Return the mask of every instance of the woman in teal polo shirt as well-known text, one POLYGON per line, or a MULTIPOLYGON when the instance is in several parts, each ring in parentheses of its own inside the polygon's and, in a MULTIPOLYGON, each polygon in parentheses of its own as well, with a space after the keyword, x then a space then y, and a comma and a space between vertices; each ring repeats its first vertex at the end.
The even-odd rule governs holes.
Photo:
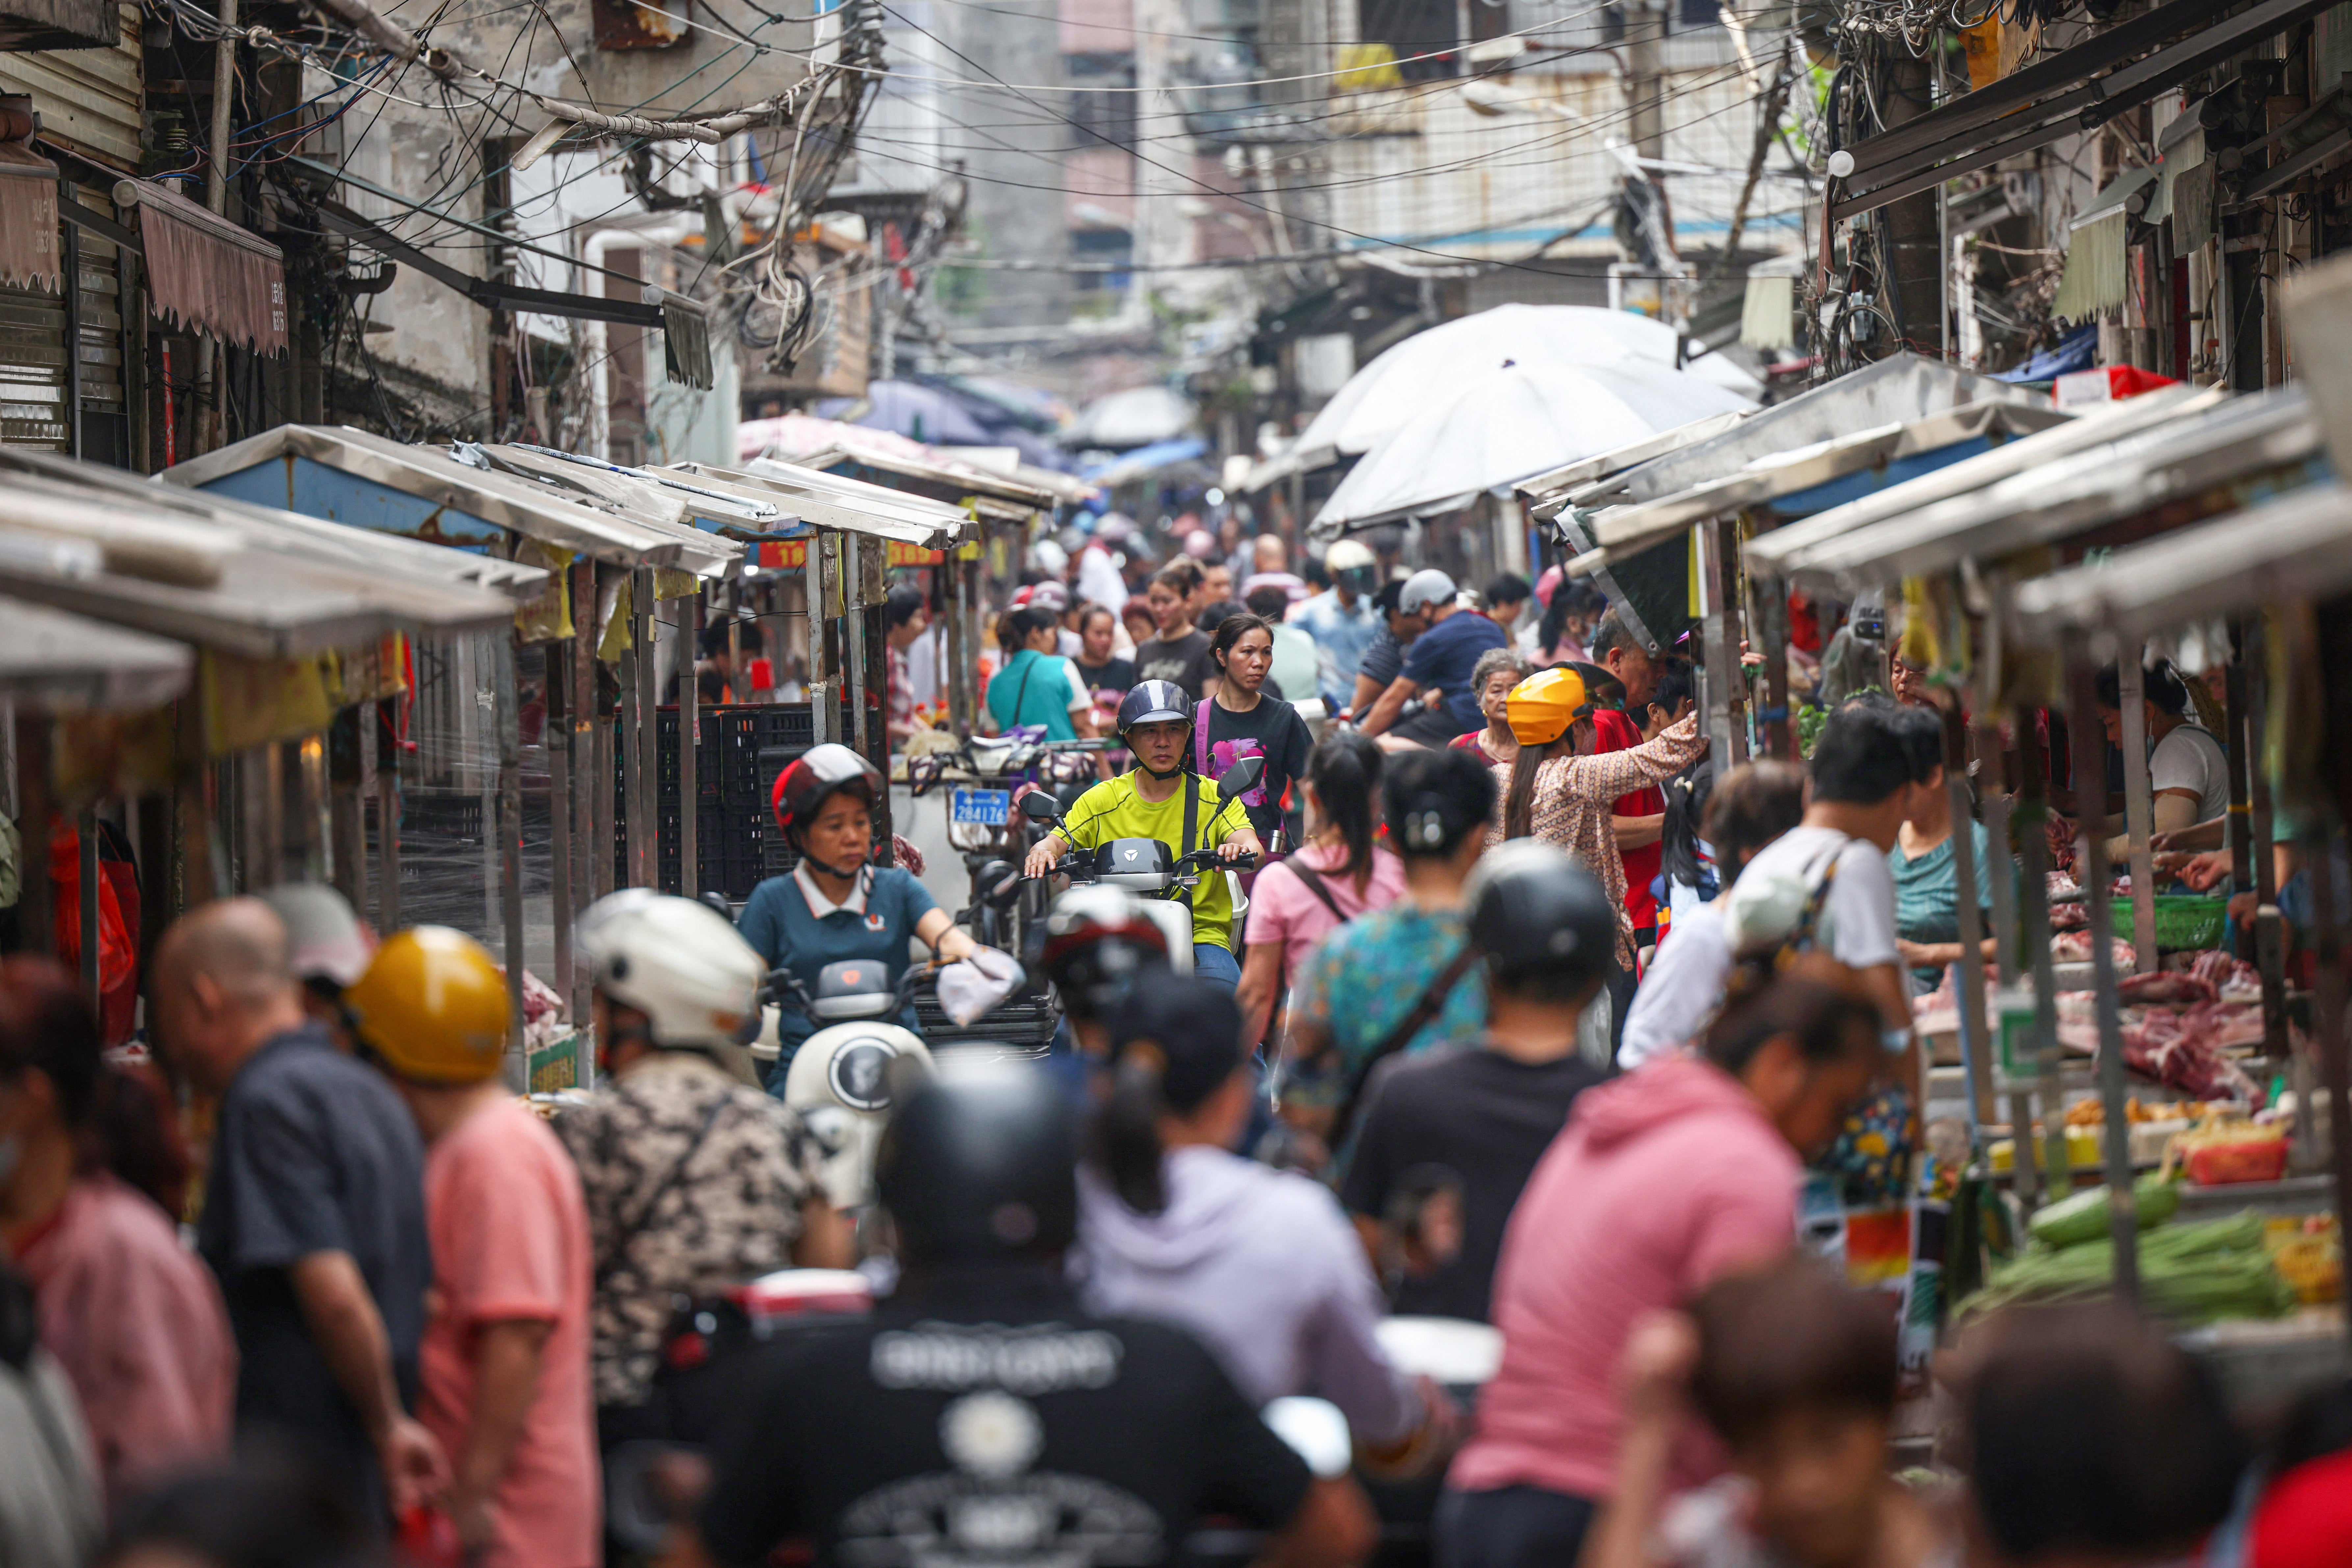
MULTIPOLYGON (((919 938, 945 963, 970 958, 978 946, 905 868, 868 864, 874 842, 873 812, 883 780, 872 763, 846 746, 831 743, 815 746, 782 772, 771 799, 778 825, 801 859, 792 874, 767 879, 755 889, 739 921, 739 931, 772 968, 787 968, 812 994, 821 971, 831 963, 859 959, 881 961, 895 986, 908 963, 908 937, 919 938)), ((781 1055, 768 1079, 771 1091, 781 1093, 792 1057, 814 1026, 794 1008, 786 1005, 778 1016, 781 1055)), ((897 1021, 912 1031, 918 1022, 910 1003, 897 1021)))
POLYGON ((1092 734, 1092 697, 1072 661, 1056 654, 1058 620, 1046 610, 1025 606, 1007 611, 998 621, 997 637, 1007 661, 988 680, 985 704, 1000 735, 1019 725, 1043 726, 1047 740, 1071 740, 1092 734))

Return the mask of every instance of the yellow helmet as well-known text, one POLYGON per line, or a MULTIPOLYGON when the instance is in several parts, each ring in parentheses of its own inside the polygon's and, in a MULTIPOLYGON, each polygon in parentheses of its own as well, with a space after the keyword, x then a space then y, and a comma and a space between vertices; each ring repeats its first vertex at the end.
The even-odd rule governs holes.
POLYGON ((1578 718, 1589 712, 1591 706, 1582 677, 1572 669, 1556 668, 1538 672, 1517 685, 1508 695, 1507 706, 1507 723, 1521 745, 1544 746, 1557 741, 1578 718))
POLYGON ((342 994, 358 1037, 395 1075, 422 1082, 452 1086, 481 1082, 498 1075, 512 1016, 503 973, 479 942, 446 926, 422 926, 398 931, 382 943, 363 974, 342 994))

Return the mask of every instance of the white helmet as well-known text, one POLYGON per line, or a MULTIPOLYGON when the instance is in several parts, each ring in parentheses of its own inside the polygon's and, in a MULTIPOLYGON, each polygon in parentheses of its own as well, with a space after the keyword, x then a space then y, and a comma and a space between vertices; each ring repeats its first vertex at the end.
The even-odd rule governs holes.
POLYGON ((1344 539, 1332 543, 1324 557, 1324 566, 1333 573, 1353 569, 1377 569, 1377 558, 1369 547, 1357 540, 1344 539))
POLYGON ((577 959, 587 966, 593 984, 612 1000, 646 1015, 653 1043, 663 1047, 709 1047, 733 1045, 757 1014, 757 994, 768 970, 763 960, 722 914, 697 901, 638 888, 613 893, 590 906, 574 927, 577 959))

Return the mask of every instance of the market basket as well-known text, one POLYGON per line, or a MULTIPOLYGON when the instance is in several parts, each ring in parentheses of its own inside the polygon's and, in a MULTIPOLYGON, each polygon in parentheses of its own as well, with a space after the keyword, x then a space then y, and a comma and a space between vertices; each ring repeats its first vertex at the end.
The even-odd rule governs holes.
POLYGON ((2159 950, 2173 951, 2212 949, 2221 945, 2226 921, 2227 900, 2220 898, 2161 893, 2155 896, 2155 937, 2159 950))

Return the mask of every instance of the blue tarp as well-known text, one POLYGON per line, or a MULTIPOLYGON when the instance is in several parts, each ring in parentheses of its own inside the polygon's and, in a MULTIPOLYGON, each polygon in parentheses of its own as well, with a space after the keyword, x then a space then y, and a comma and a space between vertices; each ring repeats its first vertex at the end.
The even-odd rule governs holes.
POLYGON ((1108 488, 1201 457, 1209 449, 1202 439, 1188 437, 1156 443, 1134 449, 1084 471, 1080 477, 1090 482, 1108 488))
POLYGON ((2097 344, 2097 326, 2094 324, 2072 331, 2055 346, 2037 353, 2023 365, 1993 378, 2012 383, 2047 381, 2063 374, 2095 367, 2097 344))

